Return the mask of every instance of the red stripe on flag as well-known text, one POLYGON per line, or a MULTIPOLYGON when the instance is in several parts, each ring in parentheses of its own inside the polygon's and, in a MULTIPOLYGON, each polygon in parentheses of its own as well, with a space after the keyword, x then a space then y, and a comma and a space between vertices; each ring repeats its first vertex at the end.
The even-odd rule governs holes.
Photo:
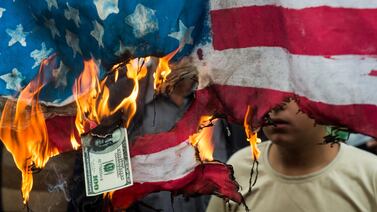
POLYGON ((300 106, 302 110, 310 116, 316 119, 318 123, 322 123, 333 124, 339 126, 345 126, 353 131, 368 135, 377 138, 377 132, 376 128, 377 124, 377 105, 361 104, 337 105, 326 104, 321 102, 317 102, 310 100, 305 97, 300 97, 300 106))
POLYGON ((294 95, 296 94, 274 90, 258 88, 218 85, 216 87, 215 85, 216 95, 227 105, 223 107, 229 108, 227 112, 232 111, 232 116, 239 120, 244 116, 244 107, 248 104, 258 109, 254 122, 255 125, 269 109, 283 100, 289 97, 293 97, 298 99, 301 109, 318 122, 340 126, 345 126, 354 131, 375 137, 377 137, 377 132, 376 128, 377 124, 377 105, 365 104, 356 104, 335 105, 311 100, 305 97, 294 95))
POLYGON ((314 55, 331 55, 354 54, 364 55, 377 54, 377 13, 377 9, 365 9, 333 8, 324 6, 311 8, 299 9, 289 9, 277 6, 252 6, 238 8, 217 10, 211 11, 213 38, 214 49, 219 50, 234 48, 259 47, 259 46, 276 47, 283 47, 293 54, 314 55))
POLYGON ((112 203, 116 209, 129 207, 132 203, 150 193, 165 190, 173 192, 174 195, 182 194, 189 196, 200 194, 215 194, 232 200, 241 203, 242 197, 238 190, 239 189, 238 184, 234 181, 233 170, 231 166, 217 162, 211 162, 202 164, 196 167, 194 171, 187 175, 179 179, 163 182, 152 182, 136 183, 132 186, 114 192, 112 202, 112 203))

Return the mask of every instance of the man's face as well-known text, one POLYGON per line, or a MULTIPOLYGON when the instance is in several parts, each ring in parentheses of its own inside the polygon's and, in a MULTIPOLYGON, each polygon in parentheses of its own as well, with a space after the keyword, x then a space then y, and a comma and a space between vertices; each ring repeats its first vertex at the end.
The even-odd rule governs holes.
POLYGON ((271 118, 275 125, 270 125, 263 127, 264 132, 267 137, 274 143, 284 145, 286 144, 291 145, 296 145, 307 144, 307 141, 312 141, 314 137, 319 139, 315 142, 317 143, 321 142, 321 139, 324 135, 324 127, 319 125, 315 126, 315 121, 307 116, 305 113, 299 112, 299 107, 295 101, 290 101, 283 106, 282 109, 276 110, 271 111, 269 114, 271 118))

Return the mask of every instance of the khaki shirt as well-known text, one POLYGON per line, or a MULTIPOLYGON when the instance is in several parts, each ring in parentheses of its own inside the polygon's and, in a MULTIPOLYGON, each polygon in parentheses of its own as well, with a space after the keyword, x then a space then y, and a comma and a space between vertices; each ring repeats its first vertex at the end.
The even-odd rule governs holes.
MULTIPOLYGON (((260 159, 258 180, 254 186, 250 195, 245 196, 249 188, 249 179, 252 162, 250 148, 248 147, 241 150, 234 154, 229 161, 229 164, 233 165, 236 179, 242 188, 240 192, 243 194, 247 205, 252 212, 294 212, 299 211, 312 212, 347 212, 362 211, 368 212, 377 211, 377 157, 374 155, 345 144, 341 144, 339 152, 333 161, 320 171, 302 176, 285 176, 276 172, 269 164, 267 155, 271 142, 264 142, 258 146, 262 153, 260 159)), ((229 211, 245 211, 244 206, 231 202, 229 208, 221 198, 213 196, 210 201, 207 212, 214 212, 229 211)))

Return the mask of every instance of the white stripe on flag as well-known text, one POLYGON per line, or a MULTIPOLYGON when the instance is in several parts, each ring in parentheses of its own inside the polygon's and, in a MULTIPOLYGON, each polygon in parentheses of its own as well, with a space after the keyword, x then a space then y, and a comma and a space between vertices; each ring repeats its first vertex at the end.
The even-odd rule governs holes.
POLYGON ((215 10, 222 9, 242 7, 251 6, 259 6, 272 5, 286 7, 284 8, 300 9, 312 7, 327 6, 331 7, 350 8, 362 9, 365 8, 377 8, 377 0, 211 0, 211 10, 215 10))
POLYGON ((131 158, 132 171, 134 183, 135 182, 141 183, 146 182, 159 182, 173 180, 181 178, 194 171, 195 167, 201 163, 196 159, 196 154, 195 150, 193 146, 187 142, 183 142, 178 145, 155 153, 144 155, 138 155, 131 158))
POLYGON ((263 88, 292 92, 307 97, 312 100, 333 104, 375 104, 377 101, 377 86, 370 85, 377 85, 377 77, 368 75, 377 69, 377 58, 356 55, 334 56, 330 58, 326 58, 322 56, 304 56, 291 54, 284 49, 279 47, 256 47, 237 49, 229 49, 221 51, 214 50, 210 44, 201 48, 203 52, 203 61, 195 61, 198 67, 200 74, 200 83, 199 87, 202 88, 210 81, 216 84, 263 88))

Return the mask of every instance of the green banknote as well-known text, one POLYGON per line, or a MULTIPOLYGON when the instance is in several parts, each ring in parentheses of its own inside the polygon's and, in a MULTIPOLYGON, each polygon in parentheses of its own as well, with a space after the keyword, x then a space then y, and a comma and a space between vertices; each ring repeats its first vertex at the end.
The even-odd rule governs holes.
POLYGON ((117 128, 112 133, 105 136, 101 136, 90 134, 90 133, 82 137, 82 143, 84 171, 85 176, 86 194, 88 196, 92 196, 130 186, 133 184, 131 168, 131 163, 129 153, 127 132, 126 128, 117 128))

